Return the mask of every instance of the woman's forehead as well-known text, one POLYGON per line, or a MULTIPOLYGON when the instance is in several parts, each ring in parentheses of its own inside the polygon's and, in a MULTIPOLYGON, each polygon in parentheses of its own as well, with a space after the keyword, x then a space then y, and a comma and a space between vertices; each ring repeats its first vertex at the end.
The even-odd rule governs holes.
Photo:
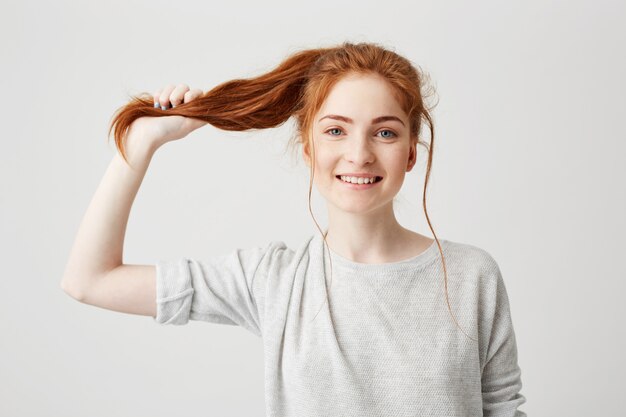
POLYGON ((391 114, 405 119, 406 115, 397 98, 394 88, 381 76, 366 74, 345 76, 332 87, 316 114, 315 123, 326 114, 337 114, 355 120, 363 119, 367 121, 375 117, 391 114))

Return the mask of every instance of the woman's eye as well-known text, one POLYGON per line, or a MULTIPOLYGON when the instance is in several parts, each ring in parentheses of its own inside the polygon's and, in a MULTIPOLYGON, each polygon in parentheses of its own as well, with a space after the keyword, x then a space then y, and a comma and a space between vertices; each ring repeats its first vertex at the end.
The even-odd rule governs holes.
MULTIPOLYGON (((397 136, 393 131, 386 129, 379 131, 379 133, 380 133, 386 132, 387 134, 381 136, 384 138, 393 138, 397 136)), ((343 131, 339 128, 333 128, 326 130, 325 133, 329 133, 332 136, 337 136, 340 134, 335 134, 331 132, 335 131, 341 132, 343 131)))
POLYGON ((393 131, 385 129, 385 130, 380 131, 379 133, 387 132, 391 134, 391 136, 387 135, 383 135, 382 137, 385 138, 392 138, 396 136, 396 135, 393 131))
MULTIPOLYGON (((332 128, 330 129, 329 129, 325 132, 328 133, 332 131, 341 131, 341 129, 337 128, 332 128)), ((337 135, 331 134, 331 136, 335 136, 337 135)))

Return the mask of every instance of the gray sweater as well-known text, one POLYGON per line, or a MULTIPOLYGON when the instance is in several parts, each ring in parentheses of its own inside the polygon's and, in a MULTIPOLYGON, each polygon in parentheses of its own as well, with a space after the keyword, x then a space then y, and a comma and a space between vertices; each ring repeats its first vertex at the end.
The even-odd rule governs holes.
POLYGON ((469 339, 454 323, 447 306, 440 253, 436 242, 418 256, 403 261, 383 264, 355 263, 327 249, 319 232, 294 251, 281 241, 273 241, 266 246, 234 250, 228 254, 210 257, 202 261, 193 259, 162 260, 157 263, 157 323, 182 325, 194 320, 240 326, 262 338, 264 347, 266 416, 270 417, 345 416, 439 416, 444 417, 527 416, 517 408, 527 400, 520 392, 522 386, 515 336, 506 288, 497 263, 488 252, 476 246, 440 239, 446 262, 450 305, 461 328, 479 342, 469 339), (330 275, 330 260, 332 264, 332 283, 330 275))

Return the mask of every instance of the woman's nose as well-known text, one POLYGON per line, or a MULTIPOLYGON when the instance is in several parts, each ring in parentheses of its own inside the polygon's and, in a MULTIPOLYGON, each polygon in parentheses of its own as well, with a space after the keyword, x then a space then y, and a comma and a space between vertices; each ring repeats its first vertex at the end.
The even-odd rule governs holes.
POLYGON ((345 153, 345 157, 348 161, 352 162, 357 165, 362 165, 367 163, 371 163, 375 158, 374 153, 372 149, 372 145, 368 136, 362 136, 357 138, 352 138, 355 140, 347 141, 347 149, 345 153))

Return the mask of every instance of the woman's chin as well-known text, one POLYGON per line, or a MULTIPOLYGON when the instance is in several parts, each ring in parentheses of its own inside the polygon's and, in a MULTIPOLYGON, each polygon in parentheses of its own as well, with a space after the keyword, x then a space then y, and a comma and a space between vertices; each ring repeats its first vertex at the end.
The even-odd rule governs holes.
POLYGON ((338 203, 333 204, 336 210, 346 213, 357 215, 362 215, 375 212, 380 206, 372 202, 359 202, 355 201, 347 202, 343 201, 338 203))

